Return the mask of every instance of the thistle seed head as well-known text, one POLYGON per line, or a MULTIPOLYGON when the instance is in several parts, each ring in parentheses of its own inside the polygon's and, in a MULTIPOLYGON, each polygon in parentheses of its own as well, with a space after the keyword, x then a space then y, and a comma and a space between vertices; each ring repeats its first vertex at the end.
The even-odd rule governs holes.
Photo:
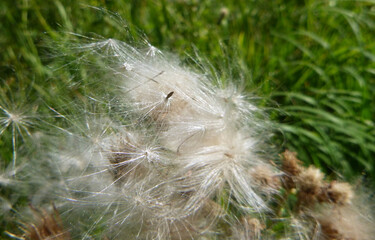
POLYGON ((300 201, 307 204, 308 203, 313 203, 314 201, 320 193, 323 183, 324 174, 318 169, 312 166, 311 166, 306 169, 303 169, 301 173, 299 174, 297 180, 298 190, 298 196, 300 201))
POLYGON ((295 184, 295 178, 301 173, 302 169, 301 162, 297 157, 297 153, 289 151, 290 150, 285 150, 285 151, 282 155, 282 165, 281 169, 285 174, 283 178, 283 183, 287 190, 288 189, 292 189, 296 187, 295 184))
POLYGON ((350 204, 354 196, 354 194, 351 185, 347 183, 343 182, 332 181, 322 188, 322 190, 318 197, 319 201, 322 202, 328 202, 333 203, 339 205, 343 205, 350 204))

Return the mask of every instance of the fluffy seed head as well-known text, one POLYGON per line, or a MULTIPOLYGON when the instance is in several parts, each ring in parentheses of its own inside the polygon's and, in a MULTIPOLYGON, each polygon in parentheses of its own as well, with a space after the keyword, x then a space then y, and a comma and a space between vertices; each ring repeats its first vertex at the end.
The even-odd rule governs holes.
POLYGON ((319 201, 322 202, 330 202, 335 204, 342 205, 350 204, 352 199, 353 199, 354 195, 351 185, 347 183, 343 182, 342 182, 333 181, 326 185, 328 186, 323 187, 321 192, 318 197, 319 201))
POLYGON ((297 179, 298 189, 298 194, 299 200, 305 203, 312 203, 316 198, 320 192, 323 185, 323 181, 324 175, 320 170, 312 166, 311 166, 306 169, 302 169, 304 170, 299 174, 297 179))
POLYGON ((317 214, 316 218, 320 224, 321 230, 321 234, 319 239, 328 240, 365 240, 372 239, 374 235, 373 221, 370 214, 371 210, 367 212, 363 212, 362 206, 347 205, 334 208, 324 208, 317 214))
MULTIPOLYGON (((170 239, 182 239, 213 234, 216 228, 212 225, 222 216, 222 201, 234 207, 243 215, 261 214, 268 209, 263 198, 265 192, 274 192, 279 186, 279 181, 264 159, 267 152, 264 115, 249 98, 235 87, 213 82, 214 77, 207 72, 197 72, 183 65, 177 60, 166 56, 161 51, 147 43, 142 47, 136 48, 126 43, 113 39, 97 40, 91 38, 89 43, 72 46, 73 55, 78 53, 77 62, 85 66, 89 75, 88 79, 108 92, 94 91, 86 102, 93 103, 92 111, 83 106, 79 111, 79 116, 68 122, 73 123, 67 132, 66 144, 60 144, 51 161, 61 176, 61 189, 57 195, 66 201, 62 204, 66 210, 67 219, 73 219, 84 209, 97 212, 81 222, 92 225, 82 237, 92 234, 103 224, 108 231, 106 235, 113 238, 170 239)), ((255 229, 254 234, 259 235, 258 227, 251 223, 245 223, 255 229)))
POLYGON ((281 185, 280 178, 270 167, 265 164, 253 168, 252 170, 251 168, 251 175, 253 180, 258 187, 262 192, 269 193, 277 193, 280 189, 281 185))
POLYGON ((285 174, 283 178, 283 184, 286 189, 292 189, 296 187, 295 182, 296 177, 301 173, 302 169, 301 163, 299 159, 297 157, 297 153, 286 150, 282 155, 282 170, 285 174))

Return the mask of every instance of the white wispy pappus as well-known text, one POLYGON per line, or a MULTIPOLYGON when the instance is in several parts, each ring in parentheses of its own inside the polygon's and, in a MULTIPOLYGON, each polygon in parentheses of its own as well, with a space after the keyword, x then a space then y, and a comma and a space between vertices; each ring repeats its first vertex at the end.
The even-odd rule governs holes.
MULTIPOLYGON (((91 101, 107 105, 107 111, 84 114, 81 121, 80 135, 69 129, 70 137, 80 136, 78 141, 63 150, 70 154, 55 154, 55 161, 58 165, 65 180, 67 207, 71 202, 73 215, 77 214, 87 208, 96 208, 96 216, 85 219, 93 224, 104 224, 109 231, 104 231, 105 235, 115 239, 123 239, 124 235, 142 239, 182 239, 221 234, 215 224, 228 210, 224 202, 236 207, 245 214, 259 214, 268 208, 257 190, 259 183, 253 178, 252 169, 266 168, 271 169, 264 159, 266 134, 264 118, 260 118, 263 112, 250 102, 250 98, 242 94, 232 84, 223 84, 205 72, 194 71, 184 66, 173 57, 167 57, 159 50, 147 43, 143 46, 136 48, 125 43, 114 39, 100 40, 90 39, 89 43, 70 46, 77 57, 76 63, 85 65, 92 72, 89 76, 100 91, 111 88, 109 101, 90 97, 91 101)), ((94 234, 94 226, 86 230, 87 235, 94 234)))

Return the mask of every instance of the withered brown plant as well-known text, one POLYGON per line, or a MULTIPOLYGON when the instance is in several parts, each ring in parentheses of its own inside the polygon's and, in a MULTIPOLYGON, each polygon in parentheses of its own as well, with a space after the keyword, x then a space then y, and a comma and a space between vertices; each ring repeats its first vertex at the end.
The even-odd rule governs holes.
POLYGON ((62 221, 58 212, 54 205, 53 207, 53 211, 49 212, 45 209, 40 210, 30 205, 34 218, 34 222, 24 223, 24 227, 20 227, 23 232, 21 239, 30 240, 71 240, 70 234, 63 226, 62 221))

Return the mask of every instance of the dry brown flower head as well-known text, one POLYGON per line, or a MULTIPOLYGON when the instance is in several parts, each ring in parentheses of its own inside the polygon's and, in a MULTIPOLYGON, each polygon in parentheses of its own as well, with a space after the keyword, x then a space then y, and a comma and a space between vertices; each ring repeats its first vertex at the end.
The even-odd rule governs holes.
POLYGON ((314 201, 320 193, 323 183, 324 174, 318 169, 312 166, 308 167, 308 168, 303 170, 299 175, 297 179, 298 179, 298 196, 300 201, 306 203, 313 203, 314 201))
POLYGON ((39 210, 30 205, 30 207, 34 213, 35 223, 26 223, 26 229, 22 229, 24 232, 22 239, 33 240, 70 240, 71 238, 69 232, 63 228, 62 222, 59 214, 56 208, 53 206, 53 213, 49 213, 44 210, 39 210))
POLYGON ((254 168, 251 172, 252 178, 259 188, 266 191, 277 191, 280 189, 281 185, 280 178, 273 172, 271 168, 266 165, 262 165, 254 168))
POLYGON ((335 206, 331 206, 327 208, 323 208, 319 214, 317 214, 316 218, 319 223, 321 230, 321 235, 319 239, 328 240, 368 240, 373 239, 374 235, 374 228, 373 223, 371 220, 370 214, 368 209, 360 209, 363 207, 351 204, 349 205, 335 206))
POLYGON ((295 177, 299 175, 303 167, 301 166, 301 162, 297 157, 297 153, 289 151, 290 150, 285 150, 282 154, 282 160, 283 158, 282 165, 282 171, 286 174, 283 178, 283 183, 285 188, 290 190, 291 189, 296 187, 295 184, 295 177))
POLYGON ((246 216, 241 218, 241 222, 243 229, 241 233, 241 239, 259 239, 261 235, 261 231, 265 228, 264 224, 263 224, 256 218, 250 216, 246 216))
POLYGON ((354 195, 351 185, 347 183, 343 182, 331 181, 333 182, 328 183, 327 186, 323 187, 321 193, 320 193, 318 198, 320 202, 328 202, 340 205, 350 204, 351 200, 353 199, 354 195))

